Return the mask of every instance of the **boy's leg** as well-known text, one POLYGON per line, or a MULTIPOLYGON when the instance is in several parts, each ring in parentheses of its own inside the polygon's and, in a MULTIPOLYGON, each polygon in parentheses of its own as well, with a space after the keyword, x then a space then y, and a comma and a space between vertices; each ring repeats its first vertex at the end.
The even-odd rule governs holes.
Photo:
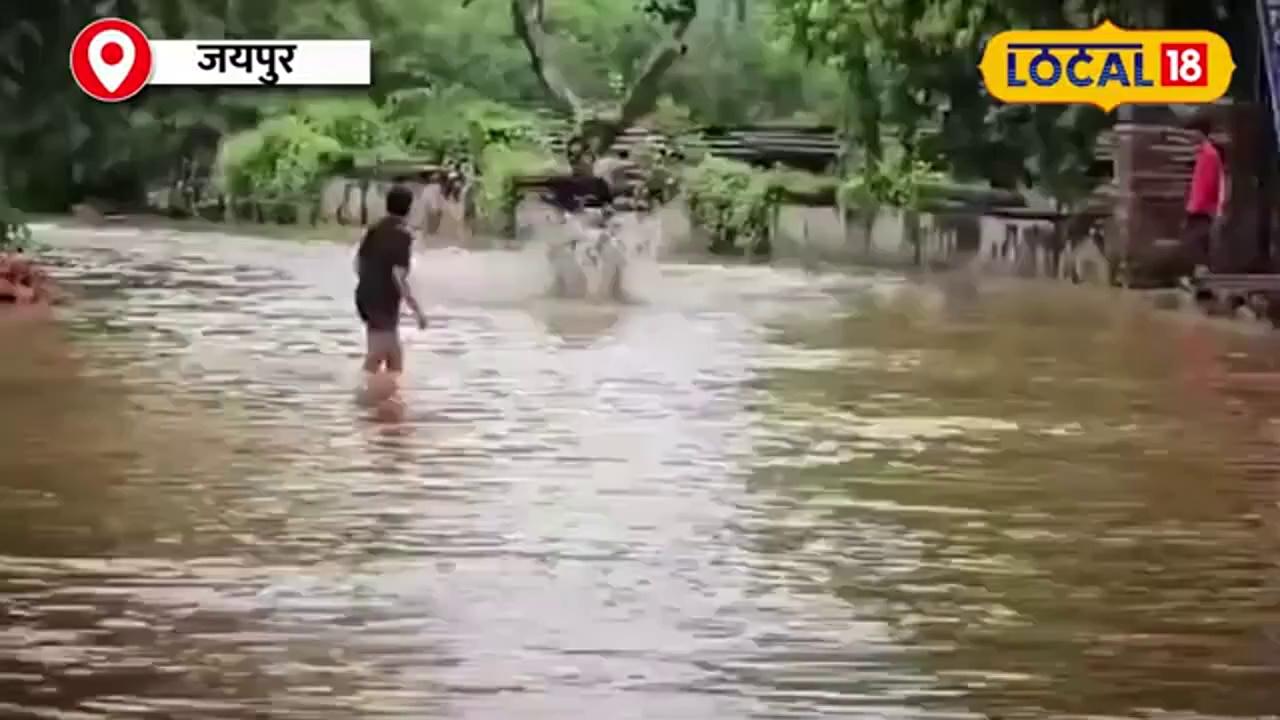
POLYGON ((380 371, 385 359, 380 350, 378 338, 380 332, 374 329, 370 326, 366 326, 366 352, 362 367, 365 373, 372 376, 380 371))
POLYGON ((1197 278, 1201 275, 1208 272, 1212 258, 1212 238, 1213 222, 1211 218, 1205 215, 1196 214, 1187 218, 1184 242, 1187 244, 1192 267, 1192 277, 1197 278))
POLYGON ((403 363, 398 332, 394 327, 392 329, 370 328, 368 335, 368 352, 365 368, 369 373, 375 373, 384 369, 395 374, 402 372, 403 363))
POLYGON ((363 299, 357 290, 356 301, 356 307, 357 313, 365 328, 366 334, 366 351, 362 366, 363 371, 368 375, 376 374, 380 369, 384 359, 379 356, 376 336, 379 325, 378 319, 368 306, 367 302, 363 299))
POLYGON ((387 333, 383 341, 385 343, 383 356, 385 361, 385 367, 388 372, 397 376, 403 372, 403 351, 398 332, 398 330, 392 330, 387 333))
POLYGON ((400 357, 398 334, 396 330, 369 329, 369 353, 365 364, 366 376, 364 403, 377 405, 394 399, 397 395, 402 362, 400 357))

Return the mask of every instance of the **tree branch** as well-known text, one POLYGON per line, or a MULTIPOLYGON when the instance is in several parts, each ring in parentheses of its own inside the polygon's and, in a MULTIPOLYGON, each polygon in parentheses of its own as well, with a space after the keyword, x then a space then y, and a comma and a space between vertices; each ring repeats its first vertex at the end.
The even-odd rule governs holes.
POLYGON ((670 27, 670 37, 649 56, 642 71, 631 85, 625 98, 620 105, 616 120, 603 129, 597 141, 601 149, 606 148, 627 128, 654 109, 658 100, 661 81, 667 72, 678 59, 684 55, 687 49, 683 40, 696 15, 691 11, 674 20, 670 27))
MULTIPOLYGON (((597 153, 607 149, 625 129, 655 108, 658 99, 661 81, 666 73, 685 52, 684 38, 696 16, 697 0, 675 0, 664 19, 669 31, 669 37, 651 53, 641 71, 614 113, 607 117, 587 117, 585 104, 569 86, 566 80, 549 60, 550 36, 544 25, 544 0, 509 0, 514 30, 526 49, 530 65, 541 86, 558 109, 572 114, 583 136, 597 153)), ((462 0, 464 7, 473 0, 462 0)))
POLYGON ((528 54, 530 65, 540 83, 551 99, 560 109, 577 116, 581 108, 581 101, 557 70, 545 61, 548 48, 548 35, 543 25, 543 0, 511 0, 511 11, 515 32, 524 45, 528 54))

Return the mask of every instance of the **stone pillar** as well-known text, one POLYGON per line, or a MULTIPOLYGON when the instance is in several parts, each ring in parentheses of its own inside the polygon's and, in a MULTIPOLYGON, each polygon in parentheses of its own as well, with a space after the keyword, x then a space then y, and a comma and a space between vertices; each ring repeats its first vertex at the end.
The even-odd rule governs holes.
POLYGON ((1261 212, 1265 212, 1266 205, 1261 194, 1259 162, 1269 163, 1271 155, 1267 153, 1265 139, 1262 134, 1265 130, 1265 112, 1255 105, 1236 105, 1224 110, 1221 126, 1226 138, 1224 143, 1230 192, 1226 213, 1215 241, 1214 269, 1223 272, 1266 271, 1266 253, 1260 245, 1261 212))
POLYGON ((1107 232, 1108 241, 1106 247, 1109 260, 1114 266, 1127 268, 1131 239, 1135 233, 1135 200, 1131 188, 1131 180, 1137 150, 1136 145, 1137 140, 1134 136, 1134 125, 1130 122, 1117 123, 1114 129, 1114 153, 1113 158, 1115 185, 1114 210, 1107 232))
POLYGON ((1180 196, 1170 194, 1162 181, 1165 175, 1160 149, 1165 139, 1165 128, 1136 122, 1123 122, 1116 126, 1115 174, 1117 187, 1115 213, 1109 236, 1116 241, 1107 243, 1108 260, 1115 266, 1126 268, 1128 279, 1138 285, 1161 284, 1167 279, 1153 276, 1162 274, 1159 267, 1167 263, 1166 257, 1177 252, 1182 218, 1180 196))

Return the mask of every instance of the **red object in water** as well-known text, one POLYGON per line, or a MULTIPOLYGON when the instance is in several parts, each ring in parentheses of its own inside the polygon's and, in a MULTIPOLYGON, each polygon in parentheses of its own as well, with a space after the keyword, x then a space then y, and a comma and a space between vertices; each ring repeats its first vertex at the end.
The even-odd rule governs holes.
POLYGON ((10 253, 0 253, 0 304, 19 305, 48 305, 55 301, 56 295, 52 282, 47 274, 23 255, 10 253))

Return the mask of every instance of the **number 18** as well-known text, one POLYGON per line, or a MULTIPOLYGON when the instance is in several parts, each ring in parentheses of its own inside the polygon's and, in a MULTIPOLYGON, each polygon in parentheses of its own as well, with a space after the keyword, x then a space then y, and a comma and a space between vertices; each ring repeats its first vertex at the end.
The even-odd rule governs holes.
POLYGON ((1162 53, 1161 72, 1161 85, 1166 86, 1207 86, 1207 44, 1165 44, 1160 47, 1162 53))

